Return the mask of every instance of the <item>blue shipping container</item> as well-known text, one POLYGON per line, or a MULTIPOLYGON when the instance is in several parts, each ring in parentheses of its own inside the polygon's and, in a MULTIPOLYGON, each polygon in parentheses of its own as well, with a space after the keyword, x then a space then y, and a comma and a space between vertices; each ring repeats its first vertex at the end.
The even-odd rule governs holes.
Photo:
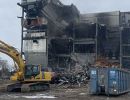
POLYGON ((122 69, 114 68, 91 68, 90 73, 90 82, 89 84, 90 90, 89 90, 91 94, 99 94, 114 95, 118 95, 129 92, 130 90, 130 72, 122 69))

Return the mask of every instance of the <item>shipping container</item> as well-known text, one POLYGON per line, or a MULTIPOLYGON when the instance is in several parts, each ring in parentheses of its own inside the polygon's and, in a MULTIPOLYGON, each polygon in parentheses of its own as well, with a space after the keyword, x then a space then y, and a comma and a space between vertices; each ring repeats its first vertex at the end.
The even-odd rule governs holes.
POLYGON ((90 81, 89 85, 90 89, 89 92, 90 90, 90 94, 98 94, 113 95, 120 95, 126 93, 128 93, 130 90, 130 72, 126 70, 117 68, 91 68, 90 73, 90 81))

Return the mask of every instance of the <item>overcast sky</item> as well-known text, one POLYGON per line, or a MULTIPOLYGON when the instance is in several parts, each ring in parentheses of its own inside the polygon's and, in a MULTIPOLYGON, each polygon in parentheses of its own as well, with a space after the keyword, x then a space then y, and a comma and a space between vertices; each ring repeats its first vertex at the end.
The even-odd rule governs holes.
MULTIPOLYGON (((20 19, 17 18, 17 16, 21 16, 21 9, 18 5, 17 7, 17 3, 21 1, 22 0, 0 0, 0 39, 13 46, 20 49, 21 37, 21 28, 20 19)), ((116 11, 130 11, 130 0, 98 0, 60 0, 65 4, 75 4, 81 13, 90 13, 99 12, 116 11)), ((3 57, 2 55, 1 57, 3 57)))
POLYGON ((123 11, 130 11, 130 0, 60 0, 62 1, 66 4, 70 4, 72 3, 76 5, 77 7, 81 12, 82 13, 89 13, 100 12, 115 11, 120 11, 118 10, 123 11))

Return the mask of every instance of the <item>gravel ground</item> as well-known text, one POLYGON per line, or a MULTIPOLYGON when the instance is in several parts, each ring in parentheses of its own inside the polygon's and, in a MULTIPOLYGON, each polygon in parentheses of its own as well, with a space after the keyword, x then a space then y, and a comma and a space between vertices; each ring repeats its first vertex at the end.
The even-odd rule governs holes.
POLYGON ((73 88, 62 88, 64 87, 60 88, 62 87, 57 88, 57 86, 55 89, 54 85, 50 90, 42 92, 26 93, 10 93, 4 92, 6 93, 0 93, 0 100, 130 100, 130 93, 119 96, 113 97, 101 96, 97 96, 91 95, 89 94, 87 86, 82 86, 81 88, 77 87, 73 88))

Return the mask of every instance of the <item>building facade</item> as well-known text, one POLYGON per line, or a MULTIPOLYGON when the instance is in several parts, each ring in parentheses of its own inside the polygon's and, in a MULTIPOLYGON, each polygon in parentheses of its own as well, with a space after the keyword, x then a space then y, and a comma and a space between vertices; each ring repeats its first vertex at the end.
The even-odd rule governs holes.
MULTIPOLYGON (((78 64, 82 66, 89 66, 90 64, 94 64, 97 59, 102 58, 106 59, 111 60, 118 63, 123 66, 125 61, 123 50, 127 52, 128 52, 129 48, 128 50, 125 50, 122 40, 125 33, 123 31, 125 27, 129 27, 130 25, 130 13, 128 12, 122 12, 118 11, 110 12, 99 13, 81 14, 80 13, 76 7, 72 4, 73 5, 66 5, 62 4, 59 0, 22 0, 22 4, 18 4, 22 7, 22 49, 21 49, 25 56, 26 62, 28 64, 40 64, 44 66, 42 67, 53 67, 51 68, 56 69, 60 68, 61 70, 64 69, 67 71, 73 70, 74 66, 78 64)), ((128 34, 129 36, 129 31, 128 34)), ((130 47, 125 47, 128 48, 130 47)), ((129 57, 127 60, 128 61, 129 57)))

